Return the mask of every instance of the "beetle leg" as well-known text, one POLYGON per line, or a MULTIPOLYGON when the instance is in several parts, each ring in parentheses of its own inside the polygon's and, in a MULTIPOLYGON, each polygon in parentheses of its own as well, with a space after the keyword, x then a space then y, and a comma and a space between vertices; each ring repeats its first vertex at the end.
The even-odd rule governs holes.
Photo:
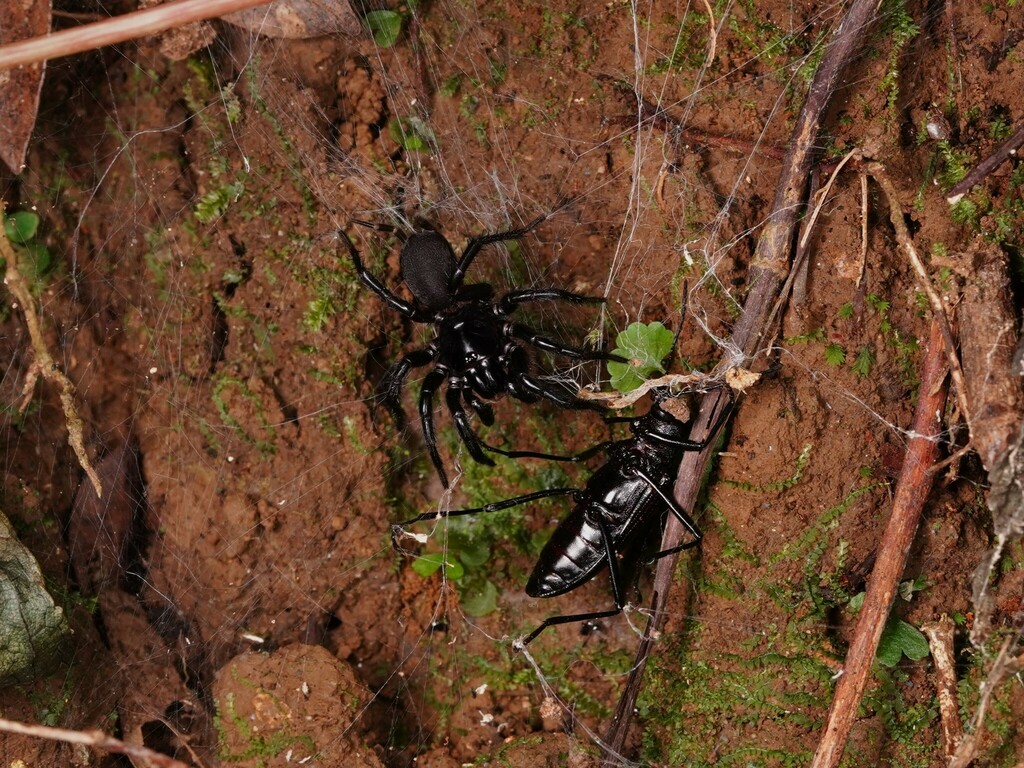
POLYGON ((495 447, 483 442, 483 447, 489 451, 511 458, 533 458, 576 463, 584 461, 612 446, 615 441, 606 441, 592 446, 578 454, 566 456, 529 451, 509 451, 495 447))
POLYGON ((413 518, 394 525, 393 528, 400 529, 418 522, 437 519, 439 517, 447 518, 499 511, 540 499, 560 495, 569 495, 574 493, 578 490, 574 488, 557 488, 543 490, 474 508, 425 513, 413 518))
MULTIPOLYGON (((694 541, 677 549, 683 549, 700 545, 703 535, 699 528, 686 511, 682 509, 674 499, 663 491, 656 482, 641 469, 634 467, 633 472, 650 486, 667 505, 669 510, 690 532, 694 538, 694 541)), ((656 554, 655 559, 670 553, 676 549, 656 554)))

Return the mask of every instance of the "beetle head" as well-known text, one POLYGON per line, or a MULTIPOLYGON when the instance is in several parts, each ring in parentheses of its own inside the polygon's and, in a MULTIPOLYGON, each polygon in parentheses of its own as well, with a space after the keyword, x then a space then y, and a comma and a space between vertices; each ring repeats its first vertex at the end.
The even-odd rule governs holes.
POLYGON ((442 235, 431 231, 422 231, 410 235, 403 246, 400 256, 400 271, 401 277, 419 304, 429 312, 436 312, 450 303, 453 296, 450 285, 457 266, 456 258, 452 247, 442 235))
POLYGON ((684 397, 674 396, 667 390, 656 389, 652 391, 654 402, 647 413, 635 419, 631 427, 634 434, 643 435, 671 443, 687 437, 689 430, 690 410, 684 397))

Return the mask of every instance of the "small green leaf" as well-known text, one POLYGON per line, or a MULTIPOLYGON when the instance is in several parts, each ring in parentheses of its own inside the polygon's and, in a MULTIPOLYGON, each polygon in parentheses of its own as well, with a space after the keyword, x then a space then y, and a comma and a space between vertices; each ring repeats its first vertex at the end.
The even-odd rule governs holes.
MULTIPOLYGON (((468 568, 476 568, 483 565, 489 560, 491 555, 490 548, 486 541, 465 539, 465 541, 459 542, 457 548, 459 561, 468 568)), ((449 541, 450 550, 456 550, 456 543, 449 541)))
POLYGON ((930 651, 927 639, 917 628, 900 619, 891 619, 886 624, 880 639, 876 658, 880 664, 889 667, 896 667, 903 655, 914 661, 918 661, 926 657, 930 651))
POLYGON ((209 223, 223 215, 232 203, 236 202, 245 193, 245 186, 243 182, 237 181, 209 191, 196 203, 195 214, 197 219, 202 223, 209 223))
POLYGON ((872 351, 869 347, 862 347, 851 367, 856 375, 862 378, 866 378, 869 374, 875 362, 875 357, 872 351))
POLYGON ((22 245, 29 243, 36 236, 40 220, 39 216, 35 213, 30 211, 18 211, 7 217, 4 222, 6 235, 11 242, 22 245))
POLYGON ((462 586, 460 590, 460 603, 464 611, 470 616, 479 617, 486 615, 496 610, 499 591, 495 584, 488 580, 474 580, 462 586))
POLYGON ((51 271, 55 264, 52 253, 43 243, 28 243, 19 249, 21 260, 19 268, 23 275, 34 281, 40 281, 51 271))
POLYGON ((434 138, 432 133, 423 121, 416 118, 391 119, 388 127, 391 137, 404 149, 410 151, 419 151, 427 149, 430 143, 434 138))
POLYGON ((366 13, 365 20, 376 44, 383 48, 391 47, 397 40, 401 31, 402 21, 401 15, 395 12, 387 10, 376 10, 366 13))
POLYGON ((413 560, 410 567, 419 575, 424 578, 428 578, 440 569, 444 556, 440 553, 428 553, 413 560))
POLYGON ((417 574, 424 578, 428 578, 443 567, 447 578, 457 581, 464 576, 465 570, 461 563, 450 559, 441 553, 427 553, 413 560, 411 567, 417 574))
POLYGON ((627 393, 638 388, 654 372, 664 373, 662 362, 672 349, 674 334, 658 321, 650 324, 633 323, 617 335, 614 354, 627 358, 629 363, 608 362, 607 366, 613 387, 622 393, 627 393))
POLYGON ((825 350, 825 359, 827 364, 834 366, 840 366, 844 364, 846 360, 846 351, 842 346, 836 343, 830 343, 825 350))

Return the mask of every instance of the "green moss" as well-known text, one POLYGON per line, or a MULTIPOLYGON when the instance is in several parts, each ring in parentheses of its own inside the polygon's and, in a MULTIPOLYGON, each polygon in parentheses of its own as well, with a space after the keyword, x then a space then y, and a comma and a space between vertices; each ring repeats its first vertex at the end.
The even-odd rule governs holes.
POLYGON ((287 730, 266 734, 260 732, 252 727, 249 722, 236 711, 233 693, 228 693, 218 706, 214 718, 214 725, 218 735, 219 746, 218 753, 219 759, 227 763, 248 762, 258 768, 268 765, 271 760, 293 745, 301 744, 312 753, 316 751, 316 744, 309 736, 292 734, 287 730), (233 728, 246 742, 245 748, 238 752, 231 752, 228 748, 229 728, 233 728))

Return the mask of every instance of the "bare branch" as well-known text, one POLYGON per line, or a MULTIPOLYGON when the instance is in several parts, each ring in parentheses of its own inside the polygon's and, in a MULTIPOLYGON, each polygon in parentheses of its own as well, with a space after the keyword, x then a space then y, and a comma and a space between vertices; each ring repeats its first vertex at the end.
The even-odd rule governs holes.
POLYGON ((938 437, 942 429, 941 417, 947 395, 946 370, 942 336, 937 319, 933 318, 926 357, 922 367, 919 395, 911 428, 911 439, 896 488, 891 515, 878 548, 876 564, 868 581, 865 596, 819 746, 810 768, 834 768, 840 762, 866 686, 875 654, 899 584, 934 476, 931 470, 938 452, 938 437))
POLYGON ((144 768, 188 768, 187 765, 169 756, 152 750, 144 746, 127 743, 97 730, 89 731, 76 731, 40 725, 23 723, 0 718, 0 731, 10 733, 68 743, 85 745, 113 753, 125 755, 132 759, 133 763, 144 768))
MULTIPOLYGON (((47 347, 36 310, 35 300, 18 268, 17 253, 8 240, 5 229, 0 225, 0 258, 6 259, 6 272, 4 281, 14 298, 16 308, 19 303, 24 314, 35 358, 27 374, 23 392, 22 411, 31 399, 36 380, 41 376, 58 388, 69 436, 69 441, 75 452, 80 464, 92 483, 98 496, 102 497, 102 486, 98 476, 89 459, 84 445, 83 424, 74 405, 75 388, 73 384, 57 366, 47 347)), ((4 215, 5 206, 0 200, 0 218, 4 215)))
POLYGON ((218 17, 236 11, 264 4, 267 0, 175 0, 161 5, 111 18, 98 22, 57 32, 44 36, 0 46, 0 71, 83 52, 165 31, 191 22, 218 17))

